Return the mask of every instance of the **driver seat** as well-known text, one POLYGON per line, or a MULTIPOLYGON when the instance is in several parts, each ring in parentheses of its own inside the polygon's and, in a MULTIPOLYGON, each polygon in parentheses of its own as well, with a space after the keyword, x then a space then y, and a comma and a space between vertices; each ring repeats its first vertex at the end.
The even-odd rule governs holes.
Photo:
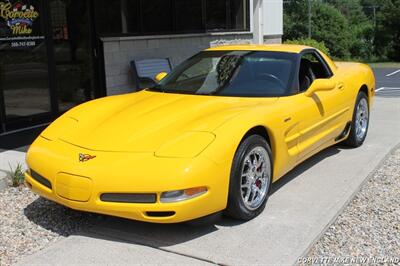
POLYGON ((310 60, 303 58, 301 60, 299 72, 299 84, 300 92, 304 92, 305 91, 310 87, 312 83, 316 78, 315 74, 313 72, 312 68, 312 64, 310 60))

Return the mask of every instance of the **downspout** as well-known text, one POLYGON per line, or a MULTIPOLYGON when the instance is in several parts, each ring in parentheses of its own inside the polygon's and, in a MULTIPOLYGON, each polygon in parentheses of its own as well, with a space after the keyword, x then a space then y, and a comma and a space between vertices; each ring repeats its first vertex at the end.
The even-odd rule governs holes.
POLYGON ((253 43, 256 44, 263 44, 264 42, 264 35, 263 14, 263 0, 253 0, 253 43))

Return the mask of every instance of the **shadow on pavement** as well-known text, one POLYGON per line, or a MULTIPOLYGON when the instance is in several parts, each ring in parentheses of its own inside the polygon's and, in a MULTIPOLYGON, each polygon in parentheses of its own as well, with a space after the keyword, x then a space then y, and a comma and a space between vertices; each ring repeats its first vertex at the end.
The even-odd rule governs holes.
MULTIPOLYGON (((246 222, 234 220, 226 217, 212 224, 201 226, 192 226, 186 223, 174 224, 154 224, 97 214, 86 213, 72 210, 54 203, 42 198, 39 198, 25 208, 24 212, 27 218, 36 224, 48 230, 64 236, 73 235, 79 235, 107 240, 132 243, 159 248, 171 246, 186 242, 212 233, 220 229, 218 227, 233 227, 240 226, 246 222)), ((279 180, 272 185, 271 194, 276 193, 286 184, 292 181, 298 176, 323 160, 340 152, 345 147, 339 146, 334 146, 321 152, 302 163, 279 180)))
POLYGON ((27 206, 24 210, 24 215, 32 222, 47 230, 62 236, 76 235, 105 219, 105 216, 96 214, 77 211, 52 202, 44 198, 40 197, 27 206))
POLYGON ((348 149, 348 147, 340 145, 335 145, 324 150, 313 156, 300 164, 293 169, 285 175, 275 182, 272 185, 270 193, 271 195, 275 193, 286 184, 290 182, 295 179, 295 178, 325 159, 337 154, 340 153, 341 150, 348 149))

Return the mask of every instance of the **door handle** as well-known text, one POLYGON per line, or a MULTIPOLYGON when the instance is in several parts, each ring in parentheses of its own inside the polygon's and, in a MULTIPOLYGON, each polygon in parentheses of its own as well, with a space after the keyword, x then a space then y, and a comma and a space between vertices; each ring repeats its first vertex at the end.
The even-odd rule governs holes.
POLYGON ((343 90, 344 88, 344 83, 340 83, 342 82, 338 83, 336 87, 338 88, 336 89, 343 90))

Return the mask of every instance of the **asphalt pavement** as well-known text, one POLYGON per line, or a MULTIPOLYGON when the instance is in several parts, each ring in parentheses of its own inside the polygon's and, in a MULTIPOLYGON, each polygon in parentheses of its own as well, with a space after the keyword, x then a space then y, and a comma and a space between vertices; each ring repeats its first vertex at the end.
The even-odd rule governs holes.
POLYGON ((171 225, 150 224, 110 217, 82 234, 71 236, 21 261, 19 265, 48 264, 170 264, 207 264, 211 263, 229 265, 252 264, 294 265, 299 257, 306 254, 308 250, 334 220, 367 178, 381 163, 385 157, 400 141, 400 71, 392 75, 398 69, 376 69, 377 87, 377 95, 372 110, 369 134, 363 146, 357 149, 351 149, 338 145, 327 149, 307 160, 273 185, 272 192, 264 212, 258 217, 248 222, 239 222, 225 218, 215 225, 204 227, 193 227, 181 224, 171 225))
POLYGON ((400 97, 400 68, 375 68, 374 71, 376 79, 376 90, 377 96, 384 97, 400 97))

